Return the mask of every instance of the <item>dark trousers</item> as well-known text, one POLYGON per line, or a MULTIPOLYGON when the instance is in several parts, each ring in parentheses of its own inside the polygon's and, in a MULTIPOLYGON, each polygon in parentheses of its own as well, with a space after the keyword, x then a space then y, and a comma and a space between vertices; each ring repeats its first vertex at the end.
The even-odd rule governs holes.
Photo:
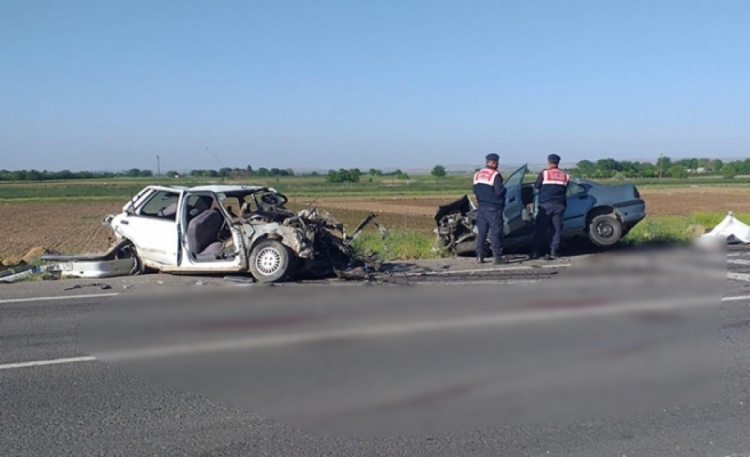
POLYGON ((561 235, 563 227, 563 217, 566 207, 565 205, 557 203, 544 203, 540 205, 535 222, 535 229, 533 247, 535 252, 541 253, 543 243, 547 238, 548 234, 551 230, 551 237, 550 248, 556 250, 560 247, 561 235))
POLYGON ((478 209, 477 222, 478 235, 476 251, 477 255, 483 255, 485 251, 485 244, 487 237, 489 231, 491 235, 491 246, 493 255, 502 255, 503 238, 504 234, 503 229, 504 222, 503 217, 503 208, 491 208, 481 207, 478 209))

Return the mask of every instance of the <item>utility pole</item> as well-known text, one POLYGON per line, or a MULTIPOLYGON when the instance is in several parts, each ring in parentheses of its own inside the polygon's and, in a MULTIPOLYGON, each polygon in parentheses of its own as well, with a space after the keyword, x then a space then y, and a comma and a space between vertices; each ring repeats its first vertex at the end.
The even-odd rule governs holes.
POLYGON ((161 184, 160 179, 160 160, 159 155, 156 155, 157 161, 157 182, 159 185, 161 184))
POLYGON ((659 161, 660 167, 660 185, 664 184, 663 183, 663 158, 664 154, 662 153, 660 153, 660 157, 659 161))

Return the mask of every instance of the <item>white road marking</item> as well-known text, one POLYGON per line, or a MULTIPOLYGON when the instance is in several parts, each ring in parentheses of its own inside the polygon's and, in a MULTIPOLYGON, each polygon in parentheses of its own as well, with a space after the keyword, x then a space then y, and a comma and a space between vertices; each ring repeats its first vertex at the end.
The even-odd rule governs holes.
POLYGON ((7 370, 11 369, 32 367, 52 365, 60 364, 77 363, 98 360, 92 356, 85 356, 83 357, 62 358, 60 359, 45 360, 26 362, 12 363, 0 365, 0 370, 7 370))
POLYGON ((727 273, 727 277, 730 279, 738 280, 743 281, 750 281, 750 274, 734 273, 729 272, 731 273, 727 273))
POLYGON ((38 297, 21 298, 9 299, 0 299, 0 304, 11 303, 29 302, 42 301, 65 300, 87 298, 95 298, 100 297, 115 296, 120 294, 116 292, 114 293, 91 294, 85 295, 76 295, 60 296, 38 297))
POLYGON ((746 296, 742 296, 726 297, 722 298, 722 302, 739 301, 746 301, 750 300, 750 295, 744 295, 746 296))
POLYGON ((750 260, 736 259, 728 259, 728 263, 740 265, 750 265, 750 260))

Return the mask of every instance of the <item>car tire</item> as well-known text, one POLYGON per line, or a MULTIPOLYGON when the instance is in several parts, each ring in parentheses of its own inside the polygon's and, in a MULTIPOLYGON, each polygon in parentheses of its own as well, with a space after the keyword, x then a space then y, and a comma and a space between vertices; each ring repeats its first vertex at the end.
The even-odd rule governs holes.
POLYGON ((252 274, 258 282, 271 283, 279 281, 285 278, 288 274, 291 268, 292 262, 292 256, 290 251, 286 246, 279 242, 274 240, 264 240, 257 244, 252 250, 249 257, 249 267, 252 274))
POLYGON ((589 238, 592 243, 599 247, 609 247, 615 245, 621 239, 623 231, 621 224, 614 215, 607 214, 594 217, 589 226, 589 238))
POLYGON ((468 241, 463 241, 455 245, 454 250, 457 256, 471 256, 475 255, 476 247, 476 240, 470 240, 468 241))

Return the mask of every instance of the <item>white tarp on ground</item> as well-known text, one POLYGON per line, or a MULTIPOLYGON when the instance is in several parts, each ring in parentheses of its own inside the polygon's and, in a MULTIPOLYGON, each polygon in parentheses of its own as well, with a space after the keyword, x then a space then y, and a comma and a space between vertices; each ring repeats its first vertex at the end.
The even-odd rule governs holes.
POLYGON ((713 237, 721 237, 726 238, 728 243, 750 243, 750 226, 742 222, 735 218, 734 214, 731 210, 723 221, 718 224, 714 229, 702 236, 702 238, 713 237))

